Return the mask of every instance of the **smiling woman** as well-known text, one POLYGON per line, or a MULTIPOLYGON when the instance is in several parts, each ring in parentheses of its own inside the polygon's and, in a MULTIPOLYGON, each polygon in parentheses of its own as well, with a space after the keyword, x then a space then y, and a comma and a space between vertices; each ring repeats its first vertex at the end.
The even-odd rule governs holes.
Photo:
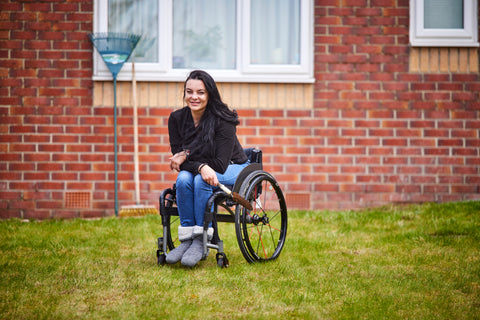
MULTIPOLYGON (((241 170, 249 164, 248 159, 241 146, 236 135, 236 127, 239 123, 236 111, 231 111, 221 99, 216 83, 208 73, 200 70, 195 70, 190 73, 184 84, 184 99, 187 106, 171 113, 168 121, 169 137, 171 149, 173 155, 170 159, 170 168, 178 172, 176 183, 177 205, 181 224, 178 228, 178 233, 181 244, 166 255, 166 262, 172 264, 181 261, 183 265, 193 267, 203 258, 203 237, 205 208, 210 197, 220 184, 233 186, 241 170)), ((209 236, 213 236, 213 229, 210 225, 209 236)))
POLYGON ((204 113, 208 102, 208 94, 205 88, 203 81, 194 79, 191 79, 186 82, 185 89, 185 95, 184 99, 187 105, 191 111, 195 126, 196 127, 198 126, 200 119, 204 113))

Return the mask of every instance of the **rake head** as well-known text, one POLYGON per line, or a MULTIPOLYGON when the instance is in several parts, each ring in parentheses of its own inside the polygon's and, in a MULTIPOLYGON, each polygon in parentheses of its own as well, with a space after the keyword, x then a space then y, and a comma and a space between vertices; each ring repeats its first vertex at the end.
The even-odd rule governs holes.
POLYGON ((108 32, 106 33, 90 33, 88 36, 106 64, 115 79, 123 65, 128 59, 142 36, 125 33, 120 33, 108 32))

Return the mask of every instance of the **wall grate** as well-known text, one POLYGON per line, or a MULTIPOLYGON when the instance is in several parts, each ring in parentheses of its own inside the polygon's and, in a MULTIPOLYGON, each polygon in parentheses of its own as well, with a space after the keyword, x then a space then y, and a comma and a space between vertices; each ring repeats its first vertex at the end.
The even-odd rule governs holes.
POLYGON ((91 208, 90 192, 66 192, 65 197, 65 207, 68 208, 78 208, 76 209, 85 208, 91 208))

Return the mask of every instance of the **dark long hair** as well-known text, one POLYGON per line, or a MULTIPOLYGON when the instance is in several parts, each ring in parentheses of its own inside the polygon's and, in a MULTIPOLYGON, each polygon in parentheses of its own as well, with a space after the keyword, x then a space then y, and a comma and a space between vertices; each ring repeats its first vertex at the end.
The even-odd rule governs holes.
POLYGON ((203 82, 208 95, 208 100, 205 112, 204 113, 195 132, 196 137, 192 143, 186 147, 194 153, 195 149, 204 148, 207 144, 209 152, 213 153, 214 147, 215 128, 218 121, 226 121, 238 126, 239 122, 237 112, 229 109, 227 105, 222 100, 216 84, 214 80, 207 72, 200 70, 193 70, 188 76, 184 84, 184 100, 185 96, 186 83, 190 80, 199 80, 203 82))

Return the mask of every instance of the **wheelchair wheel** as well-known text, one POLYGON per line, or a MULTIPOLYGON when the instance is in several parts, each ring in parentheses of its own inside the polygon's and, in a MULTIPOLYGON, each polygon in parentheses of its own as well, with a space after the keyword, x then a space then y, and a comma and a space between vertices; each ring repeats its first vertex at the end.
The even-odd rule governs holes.
POLYGON ((272 175, 262 170, 258 170, 253 172, 247 176, 240 187, 239 194, 252 204, 253 210, 248 210, 241 205, 237 205, 235 211, 235 224, 237 240, 242 253, 246 260, 250 263, 267 261, 276 259, 280 254, 285 242, 287 230, 287 209, 284 197, 280 187, 272 175))
POLYGON ((166 225, 166 235, 164 232, 163 239, 167 242, 167 246, 170 251, 181 244, 178 238, 178 228, 180 224, 180 219, 178 215, 178 211, 172 210, 175 201, 173 194, 167 194, 165 197, 165 203, 164 203, 166 210, 168 210, 170 214, 166 215, 164 218, 164 228, 166 225), (175 212, 175 215, 172 214, 175 212))

